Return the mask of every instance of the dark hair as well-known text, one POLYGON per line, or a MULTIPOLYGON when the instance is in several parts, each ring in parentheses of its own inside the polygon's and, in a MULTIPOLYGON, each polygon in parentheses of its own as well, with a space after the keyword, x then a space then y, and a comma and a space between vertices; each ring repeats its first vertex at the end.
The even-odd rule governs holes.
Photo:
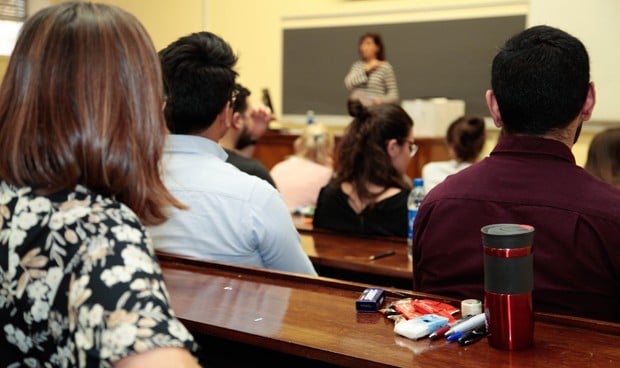
POLYGON ((590 173, 604 181, 620 187, 620 128, 610 128, 597 134, 592 140, 589 146, 585 168, 590 173))
POLYGON ((583 44, 576 38, 561 30, 547 26, 536 26, 525 30, 509 39, 494 58, 492 68, 492 84, 506 132, 540 135, 555 129, 563 129, 578 116, 586 99, 590 82, 588 54, 583 44))
POLYGON ((246 88, 241 84, 237 83, 234 90, 234 100, 232 106, 233 112, 236 112, 242 114, 248 109, 247 99, 251 94, 250 90, 246 88))
POLYGON ((360 37, 358 44, 358 46, 362 44, 363 41, 367 38, 371 38, 373 41, 378 47, 378 49, 376 57, 377 59, 383 61, 386 59, 385 54, 385 50, 381 35, 379 33, 367 32, 360 37))
POLYGON ((236 56, 229 45, 223 39, 212 33, 205 31, 191 34, 175 41, 159 52, 161 61, 164 80, 164 86, 167 97, 165 112, 168 128, 174 134, 196 134, 210 127, 231 97, 237 74, 233 69, 237 61, 236 56))
POLYGON ((377 196, 368 191, 366 184, 370 183, 385 187, 410 188, 410 184, 392 165, 390 157, 385 146, 390 139, 395 139, 402 145, 408 138, 413 125, 413 121, 403 108, 396 104, 381 104, 364 107, 359 100, 348 100, 348 113, 355 118, 346 129, 344 135, 338 144, 334 184, 338 185, 344 182, 351 182, 360 199, 373 199, 377 196))
POLYGON ((461 162, 474 161, 479 155, 485 143, 485 124, 483 119, 478 117, 460 117, 450 124, 446 133, 446 143, 452 147, 456 155, 456 159, 461 162))
POLYGON ((162 207, 169 205, 184 207, 166 189, 159 176, 158 163, 162 155, 166 130, 162 109, 164 98, 159 60, 149 35, 134 16, 114 6, 86 3, 63 3, 40 10, 24 23, 0 88, 0 178, 10 184, 31 187, 43 196, 82 185, 95 193, 113 197, 129 206, 146 225, 162 223, 166 218, 162 207))

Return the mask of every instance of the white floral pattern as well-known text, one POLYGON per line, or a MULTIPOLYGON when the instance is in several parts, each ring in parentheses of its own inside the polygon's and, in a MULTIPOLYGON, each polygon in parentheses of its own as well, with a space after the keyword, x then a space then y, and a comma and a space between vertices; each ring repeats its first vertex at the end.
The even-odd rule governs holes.
POLYGON ((74 191, 45 197, 37 195, 29 188, 18 188, 0 181, 0 327, 0 367, 110 367, 120 358, 158 346, 176 346, 195 351, 197 347, 190 333, 176 318, 170 307, 161 272, 145 229, 131 210, 115 200, 94 194, 79 185, 74 191))

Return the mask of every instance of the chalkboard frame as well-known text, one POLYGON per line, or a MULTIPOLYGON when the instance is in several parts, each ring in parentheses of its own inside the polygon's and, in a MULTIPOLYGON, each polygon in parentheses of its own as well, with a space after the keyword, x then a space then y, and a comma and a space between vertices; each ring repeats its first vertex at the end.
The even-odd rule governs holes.
POLYGON ((488 112, 484 100, 484 91, 490 87, 490 71, 492 60, 501 45, 511 36, 526 28, 526 15, 511 15, 490 17, 421 22, 283 29, 283 45, 282 106, 283 114, 304 114, 308 110, 314 110, 317 115, 346 115, 346 100, 349 93, 344 86, 344 78, 352 63, 359 59, 357 48, 359 37, 366 32, 379 32, 383 37, 387 59, 393 66, 396 74, 401 101, 420 98, 443 97, 465 100, 466 114, 487 116, 488 112))

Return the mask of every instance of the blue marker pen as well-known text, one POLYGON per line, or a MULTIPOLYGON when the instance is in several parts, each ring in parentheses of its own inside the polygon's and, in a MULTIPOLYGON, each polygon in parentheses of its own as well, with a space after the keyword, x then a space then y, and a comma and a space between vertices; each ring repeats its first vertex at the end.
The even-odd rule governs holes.
POLYGON ((446 337, 447 342, 451 342, 450 343, 458 340, 463 334, 464 333, 460 331, 456 331, 458 332, 455 332, 446 337))

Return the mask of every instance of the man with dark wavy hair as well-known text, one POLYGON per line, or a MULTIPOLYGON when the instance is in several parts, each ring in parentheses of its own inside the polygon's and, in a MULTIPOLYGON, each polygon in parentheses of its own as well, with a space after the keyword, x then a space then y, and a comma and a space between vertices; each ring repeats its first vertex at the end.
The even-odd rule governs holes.
POLYGON ((571 149, 578 138, 583 123, 590 119, 595 103, 595 89, 590 80, 588 52, 579 40, 563 31, 549 26, 536 26, 525 30, 509 39, 494 58, 492 66, 492 89, 485 93, 490 115, 502 133, 497 145, 487 158, 456 174, 450 176, 427 195, 416 217, 414 228, 414 289, 459 298, 483 298, 483 261, 480 230, 485 225, 499 223, 531 224, 535 229, 533 245, 534 263, 533 307, 535 311, 557 313, 620 322, 620 190, 595 178, 576 164, 571 149))
POLYGON ((236 73, 234 69, 237 59, 231 48, 223 39, 209 32, 199 32, 180 38, 160 52, 166 97, 165 115, 171 135, 167 139, 162 168, 165 186, 180 200, 190 207, 185 211, 172 209, 171 216, 164 224, 150 228, 155 248, 163 251, 224 262, 315 275, 316 271, 301 246, 301 241, 284 201, 277 190, 262 179, 245 173, 226 162, 227 154, 218 142, 230 127, 234 97, 236 73))

